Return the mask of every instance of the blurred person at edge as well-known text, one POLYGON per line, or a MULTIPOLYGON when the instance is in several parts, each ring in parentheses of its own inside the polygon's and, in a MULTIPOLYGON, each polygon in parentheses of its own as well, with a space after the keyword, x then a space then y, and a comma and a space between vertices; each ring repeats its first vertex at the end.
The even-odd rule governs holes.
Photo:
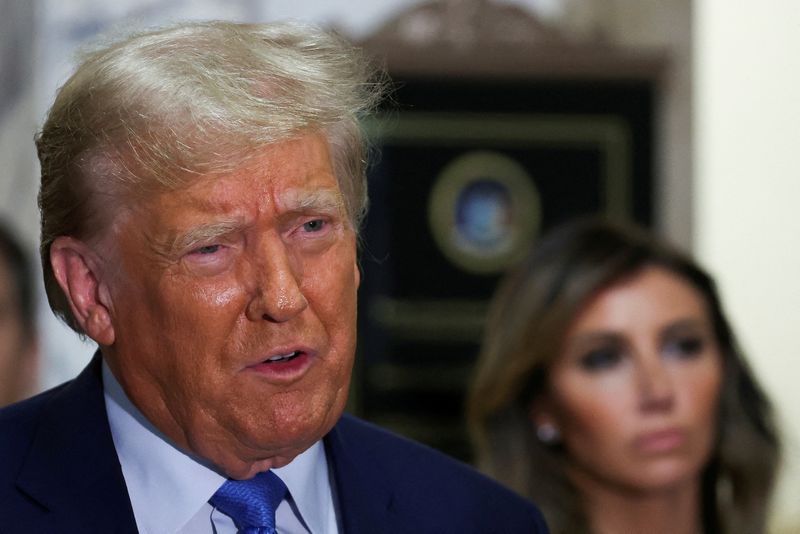
POLYGON ((134 34, 89 52, 59 92, 36 141, 41 165, 42 264, 50 306, 75 330, 97 341, 98 353, 76 380, 0 411, 0 531, 14 533, 311 533, 317 534, 547 532, 534 505, 462 463, 345 414, 356 343, 357 231, 366 209, 365 148, 359 122, 377 103, 386 83, 359 51, 334 34, 300 23, 240 24, 216 21, 179 24, 134 34))
POLYGON ((726 319, 713 280, 689 258, 637 227, 617 225, 595 217, 571 222, 543 237, 524 262, 506 277, 493 298, 482 350, 469 398, 469 422, 480 469, 539 504, 553 533, 646 534, 750 534, 764 532, 768 503, 779 460, 779 438, 772 419, 770 403, 748 367, 726 319))
POLYGON ((0 407, 23 399, 34 393, 37 383, 38 359, 38 347, 35 318, 35 307, 34 286, 32 276, 33 272, 26 253, 8 225, 0 220, 0 407))

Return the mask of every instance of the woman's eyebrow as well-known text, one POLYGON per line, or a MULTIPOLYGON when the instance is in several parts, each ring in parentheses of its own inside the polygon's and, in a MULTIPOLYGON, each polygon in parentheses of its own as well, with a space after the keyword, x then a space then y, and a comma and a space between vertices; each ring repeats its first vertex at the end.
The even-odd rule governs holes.
POLYGON ((688 333, 704 333, 712 331, 712 328, 708 321, 703 320, 699 318, 686 318, 671 323, 662 328, 661 337, 666 338, 677 335, 688 333))
POLYGON ((581 348, 588 345, 592 345, 602 343, 614 343, 625 337, 614 331, 600 330, 593 330, 591 331, 579 332, 567 338, 567 346, 581 348))

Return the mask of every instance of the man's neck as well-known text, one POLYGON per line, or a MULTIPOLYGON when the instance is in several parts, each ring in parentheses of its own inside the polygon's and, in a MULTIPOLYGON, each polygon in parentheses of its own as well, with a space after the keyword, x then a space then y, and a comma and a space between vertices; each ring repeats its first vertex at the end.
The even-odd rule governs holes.
MULTIPOLYGON (((210 514, 210 504, 207 514, 201 509, 226 478, 211 465, 178 449, 141 414, 127 397, 108 367, 104 366, 104 386, 110 426, 138 525, 142 531, 178 531, 179 527, 201 515, 207 519, 210 514)), ((288 505, 279 507, 278 519, 280 523, 304 521, 311 532, 337 532, 336 513, 323 443, 318 441, 288 465, 275 471, 289 488, 297 512, 292 511, 288 505)))

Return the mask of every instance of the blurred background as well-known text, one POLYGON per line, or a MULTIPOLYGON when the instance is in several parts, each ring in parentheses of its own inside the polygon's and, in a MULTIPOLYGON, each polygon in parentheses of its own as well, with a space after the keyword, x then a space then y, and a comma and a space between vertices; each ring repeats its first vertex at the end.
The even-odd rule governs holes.
MULTIPOLYGON (((38 168, 32 139, 55 92, 71 71, 75 52, 100 34, 188 19, 216 18, 245 21, 300 19, 335 28, 384 62, 395 83, 394 101, 368 127, 380 154, 370 173, 371 209, 364 231, 359 355, 350 410, 469 461, 462 419, 463 392, 480 339, 486 302, 501 274, 541 232, 576 214, 598 212, 643 223, 695 254, 715 276, 746 353, 777 406, 787 441, 786 461, 773 520, 774 532, 796 532, 800 521, 800 335, 800 218, 795 212, 800 193, 800 97, 800 4, 792 0, 745 3, 714 0, 299 0, 284 2, 270 0, 0 0, 0 217, 11 222, 33 257, 36 253, 38 168)), ((94 350, 53 319, 40 290, 39 314, 41 354, 39 390, 76 375, 94 350)))

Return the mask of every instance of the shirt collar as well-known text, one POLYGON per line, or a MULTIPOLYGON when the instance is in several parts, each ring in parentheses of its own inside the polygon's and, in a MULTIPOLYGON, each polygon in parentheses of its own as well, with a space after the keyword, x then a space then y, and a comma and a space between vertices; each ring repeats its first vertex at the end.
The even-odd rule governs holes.
POLYGON ((336 523, 335 512, 324 446, 321 441, 317 441, 314 445, 299 455, 288 466, 272 469, 286 485, 302 517, 311 533, 334 532, 333 528, 336 523))
MULTIPOLYGON (((138 528, 143 533, 176 532, 198 512, 225 481, 225 477, 173 445, 166 436, 156 429, 132 403, 104 361, 103 374, 106 407, 113 439, 121 465, 138 528)), ((311 532, 325 532, 328 525, 335 521, 332 494, 323 442, 318 441, 287 465, 274 470, 287 486, 300 514, 311 532)))

